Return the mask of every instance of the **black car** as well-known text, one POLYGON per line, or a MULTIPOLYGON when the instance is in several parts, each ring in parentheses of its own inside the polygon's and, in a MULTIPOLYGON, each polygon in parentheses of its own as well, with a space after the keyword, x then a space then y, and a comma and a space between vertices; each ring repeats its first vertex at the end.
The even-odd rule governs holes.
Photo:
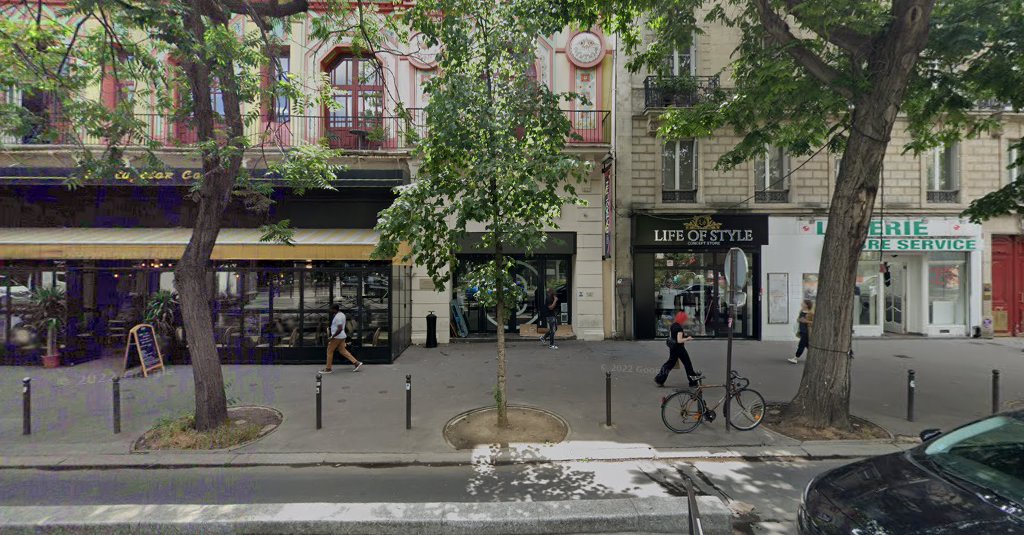
POLYGON ((924 443, 907 451, 871 458, 840 467, 819 475, 808 484, 798 514, 798 532, 802 535, 871 535, 1024 534, 1024 410, 999 414, 961 427, 944 435, 935 429, 920 433, 924 443))

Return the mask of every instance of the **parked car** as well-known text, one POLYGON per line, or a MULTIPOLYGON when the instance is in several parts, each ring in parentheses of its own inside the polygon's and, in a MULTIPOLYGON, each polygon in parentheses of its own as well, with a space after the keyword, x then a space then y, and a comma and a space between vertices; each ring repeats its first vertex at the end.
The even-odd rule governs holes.
POLYGON ((971 423, 944 434, 934 428, 921 432, 922 444, 907 451, 870 458, 834 469, 817 476, 808 484, 798 511, 798 532, 802 535, 862 534, 869 535, 1024 534, 1024 410, 1003 413, 971 423))

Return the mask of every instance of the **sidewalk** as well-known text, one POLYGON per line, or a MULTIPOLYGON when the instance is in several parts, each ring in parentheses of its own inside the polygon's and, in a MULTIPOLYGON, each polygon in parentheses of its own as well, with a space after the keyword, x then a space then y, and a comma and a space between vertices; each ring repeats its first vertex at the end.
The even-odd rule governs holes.
MULTIPOLYGON (((499 463, 547 459, 600 459, 723 456, 853 456, 895 451, 908 443, 801 443, 759 428, 749 432, 727 431, 721 417, 689 434, 677 435, 666 430, 660 419, 660 398, 671 390, 656 388, 651 380, 665 357, 663 342, 565 342, 556 352, 533 344, 513 344, 508 351, 508 385, 510 402, 547 408, 563 417, 571 427, 567 442, 556 446, 528 445, 504 451, 456 451, 446 444, 440 432, 446 421, 462 411, 491 404, 496 367, 493 344, 456 344, 433 349, 409 348, 394 365, 367 366, 357 374, 342 366, 323 381, 323 429, 315 430, 314 366, 224 366, 229 396, 242 404, 272 405, 285 415, 281 427, 256 443, 229 452, 128 454, 132 442, 158 419, 183 414, 193 407, 191 367, 175 366, 148 378, 122 379, 122 434, 111 433, 111 378, 121 364, 116 360, 96 361, 68 369, 0 367, 0 466, 190 465, 458 463, 486 457, 499 463), (32 376, 32 436, 21 435, 21 377, 32 376), (604 371, 613 374, 613 427, 605 428, 604 371), (405 430, 405 375, 412 375, 413 429, 405 430)), ((852 413, 876 422, 896 434, 913 436, 927 427, 948 428, 987 414, 991 405, 991 369, 1000 369, 1003 406, 1024 399, 1024 356, 1019 347, 999 340, 856 340, 853 367, 852 413), (916 422, 906 422, 906 369, 917 370, 916 422)), ((802 366, 786 363, 793 344, 739 341, 734 346, 734 366, 769 402, 790 400, 798 384, 802 366)), ((697 341, 689 345, 696 365, 715 383, 725 376, 725 341, 697 341)), ((677 371, 670 376, 669 386, 683 387, 684 375, 677 371)))

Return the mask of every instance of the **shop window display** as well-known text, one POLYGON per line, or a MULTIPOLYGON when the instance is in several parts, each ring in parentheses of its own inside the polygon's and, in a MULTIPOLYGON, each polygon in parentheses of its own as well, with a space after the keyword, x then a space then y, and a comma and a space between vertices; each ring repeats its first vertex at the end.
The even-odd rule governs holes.
POLYGON ((963 325, 966 321, 966 287, 968 282, 966 266, 966 255, 961 253, 933 253, 928 264, 928 287, 929 323, 933 325, 963 325))
POLYGON ((878 299, 881 290, 880 259, 880 252, 866 252, 861 255, 858 267, 855 290, 853 300, 853 317, 854 325, 878 325, 879 321, 878 306, 878 299))

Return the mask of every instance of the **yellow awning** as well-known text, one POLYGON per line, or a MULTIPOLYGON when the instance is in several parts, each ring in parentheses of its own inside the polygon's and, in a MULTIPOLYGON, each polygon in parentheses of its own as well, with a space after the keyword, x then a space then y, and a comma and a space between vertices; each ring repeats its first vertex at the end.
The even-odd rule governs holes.
MULTIPOLYGON (((0 259, 99 260, 151 260, 175 259, 180 257, 191 236, 192 230, 187 228, 0 228, 0 259)), ((232 229, 221 229, 212 256, 215 260, 370 260, 370 255, 379 239, 378 233, 371 229, 296 229, 293 236, 294 246, 260 242, 261 232, 257 229, 232 229)))

